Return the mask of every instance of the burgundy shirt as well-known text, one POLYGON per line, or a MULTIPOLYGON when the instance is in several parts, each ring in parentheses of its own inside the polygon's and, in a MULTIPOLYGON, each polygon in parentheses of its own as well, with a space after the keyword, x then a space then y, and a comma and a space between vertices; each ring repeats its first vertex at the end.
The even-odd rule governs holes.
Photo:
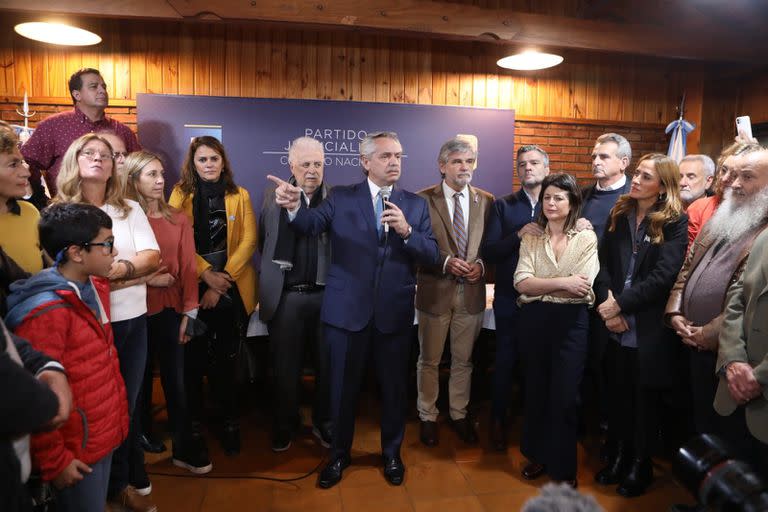
POLYGON ((109 131, 113 132, 123 140, 128 152, 133 152, 141 149, 135 134, 125 125, 105 115, 101 120, 93 122, 83 113, 76 106, 73 111, 56 114, 40 122, 30 138, 21 148, 22 155, 30 167, 31 175, 30 182, 35 186, 40 183, 41 170, 46 170, 46 182, 52 197, 56 194, 55 182, 61 163, 62 157, 73 141, 83 135, 90 133, 109 131))

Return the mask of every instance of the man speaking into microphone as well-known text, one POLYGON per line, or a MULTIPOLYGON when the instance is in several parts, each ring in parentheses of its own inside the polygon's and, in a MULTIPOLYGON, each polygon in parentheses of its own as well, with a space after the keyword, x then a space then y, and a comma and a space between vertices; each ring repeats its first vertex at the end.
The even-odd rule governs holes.
POLYGON ((321 311, 326 344, 330 352, 331 415, 333 422, 333 437, 330 460, 318 476, 319 487, 330 488, 341 480, 343 470, 350 464, 356 406, 366 362, 370 353, 381 391, 381 440, 385 479, 395 486, 403 483, 405 468, 399 454, 405 431, 407 382, 417 265, 435 265, 439 257, 438 247, 432 232, 427 203, 423 198, 395 186, 401 174, 402 147, 395 132, 372 132, 360 142, 360 161, 367 179, 355 185, 334 188, 326 200, 315 209, 307 209, 300 200, 301 189, 273 176, 267 177, 277 185, 275 192, 277 204, 286 209, 291 227, 311 237, 327 231, 331 242, 331 259, 321 311))

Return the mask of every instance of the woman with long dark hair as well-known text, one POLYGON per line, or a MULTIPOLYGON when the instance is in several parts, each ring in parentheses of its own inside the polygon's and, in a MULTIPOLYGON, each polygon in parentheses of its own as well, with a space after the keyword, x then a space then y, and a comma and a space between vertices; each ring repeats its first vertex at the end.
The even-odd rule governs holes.
POLYGON ((588 308, 595 302, 591 284, 598 272, 597 239, 593 230, 577 231, 575 227, 581 211, 581 192, 575 179, 567 174, 552 174, 543 179, 539 200, 542 209, 537 221, 544 231, 541 235, 524 234, 520 247, 520 257, 514 278, 515 286, 519 293, 518 303, 521 308, 519 319, 520 350, 525 380, 525 395, 521 451, 529 460, 522 473, 524 478, 533 480, 546 472, 552 480, 565 482, 573 487, 577 487, 576 472, 577 468, 576 451, 579 390, 587 355, 588 308))
POLYGON ((207 367, 211 387, 223 415, 224 423, 221 439, 225 454, 234 455, 240 452, 240 434, 236 398, 235 362, 242 329, 256 302, 256 274, 251 262, 257 243, 256 222, 248 192, 234 183, 232 171, 223 146, 219 140, 208 135, 192 139, 182 170, 180 181, 173 190, 168 204, 183 211, 192 219, 200 289, 200 318, 208 327, 207 335, 192 340, 186 347, 187 395, 193 420, 201 421, 203 404, 202 379, 207 367))
POLYGON ((653 476, 651 458, 659 424, 658 411, 664 393, 672 389, 677 370, 681 344, 672 330, 664 326, 663 319, 665 304, 684 259, 687 242, 687 220, 679 195, 679 168, 673 159, 661 154, 649 154, 641 158, 634 173, 629 194, 620 197, 611 212, 600 250, 600 272, 595 285, 599 313, 612 339, 607 356, 612 368, 608 444, 613 452, 608 465, 595 475, 596 482, 606 485, 618 484, 617 493, 627 497, 642 495, 651 482, 653 476))

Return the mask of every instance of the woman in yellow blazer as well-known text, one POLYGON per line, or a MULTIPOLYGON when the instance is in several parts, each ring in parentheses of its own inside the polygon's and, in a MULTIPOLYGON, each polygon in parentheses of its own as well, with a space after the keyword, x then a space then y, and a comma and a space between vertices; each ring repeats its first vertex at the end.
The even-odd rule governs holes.
POLYGON ((174 187, 168 204, 184 211, 193 221, 200 287, 200 318, 208 327, 207 335, 193 339, 186 347, 185 370, 190 414, 195 424, 199 424, 203 408, 202 377, 207 371, 212 390, 224 417, 224 427, 220 437, 225 453, 232 456, 240 452, 240 441, 235 378, 235 356, 239 345, 240 329, 255 307, 257 294, 256 274, 251 261, 257 245, 256 223, 248 192, 234 183, 232 171, 223 146, 215 137, 205 136, 195 138, 190 145, 181 173, 180 182, 174 187))

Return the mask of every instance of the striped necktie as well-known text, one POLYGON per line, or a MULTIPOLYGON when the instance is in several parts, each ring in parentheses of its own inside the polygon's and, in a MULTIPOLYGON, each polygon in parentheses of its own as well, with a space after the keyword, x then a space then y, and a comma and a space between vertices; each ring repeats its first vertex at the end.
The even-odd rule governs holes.
POLYGON ((459 192, 454 194, 454 204, 453 227, 454 235, 458 250, 457 258, 458 257, 463 260, 466 260, 467 254, 467 234, 464 219, 464 214, 460 199, 463 194, 459 192))

